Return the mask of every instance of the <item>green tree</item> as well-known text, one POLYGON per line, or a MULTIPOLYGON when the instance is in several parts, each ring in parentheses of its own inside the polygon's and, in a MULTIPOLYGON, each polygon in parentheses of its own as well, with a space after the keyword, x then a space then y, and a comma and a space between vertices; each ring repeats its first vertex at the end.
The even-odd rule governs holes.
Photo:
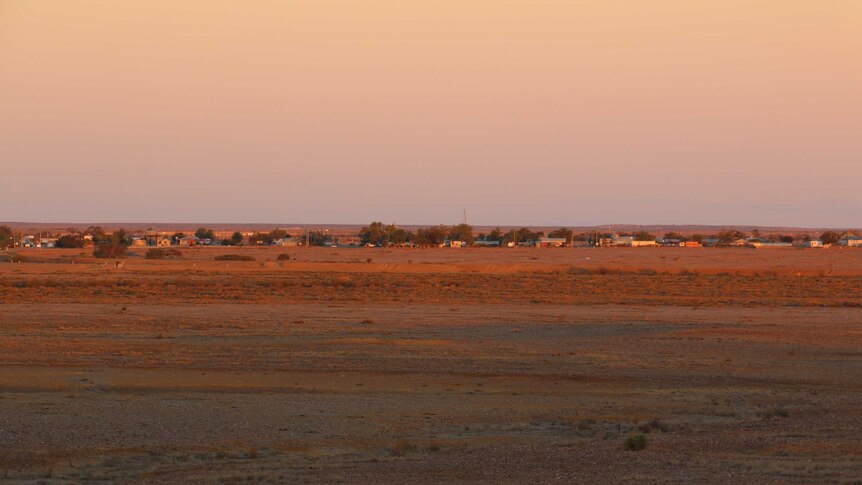
POLYGON ((566 244, 571 245, 573 241, 573 230, 566 228, 562 228, 555 230, 548 233, 548 237, 555 238, 562 238, 566 239, 566 244))
POLYGON ((837 232, 833 231, 825 231, 820 236, 820 240, 825 244, 831 244, 829 245, 835 244, 839 241, 841 236, 837 232))
POLYGON ((494 228, 486 237, 485 240, 490 241, 502 241, 502 240, 504 236, 503 232, 498 228, 494 228))
POLYGON ((84 232, 84 234, 92 236, 93 242, 97 244, 107 238, 105 231, 99 226, 89 226, 84 232))
POLYGON ((416 231, 415 242, 421 246, 439 246, 443 244, 449 232, 447 227, 442 225, 434 226, 426 228, 421 228, 416 231))
POLYGON ((236 246, 242 243, 243 237, 240 232, 234 232, 231 237, 226 239, 222 240, 222 245, 227 246, 236 246))
POLYGON ((271 239, 273 241, 285 238, 288 234, 285 230, 279 229, 278 228, 270 231, 269 236, 271 239))
POLYGON ((463 241, 470 245, 474 244, 474 239, 472 226, 463 223, 454 226, 453 225, 448 234, 448 240, 463 241))
POLYGON ((719 232, 718 236, 719 242, 723 244, 727 244, 732 242, 736 240, 745 238, 746 236, 745 234, 737 230, 725 230, 719 232))
POLYGON ((308 235, 309 246, 326 246, 332 244, 333 240, 332 236, 326 231, 316 230, 318 231, 310 231, 308 235))
POLYGON ((412 232, 402 228, 398 228, 391 224, 388 229, 389 244, 394 245, 402 245, 413 240, 414 236, 412 232))
POLYGON ((126 255, 128 243, 125 237, 125 231, 116 231, 105 239, 96 244, 93 255, 98 258, 122 258, 126 255))
POLYGON ((211 229, 201 227, 195 231, 194 236, 200 239, 208 239, 212 240, 216 238, 213 230, 211 229))
POLYGON ((641 231, 635 234, 634 235, 634 239, 638 241, 655 241, 655 237, 653 235, 646 231, 641 231))
POLYGON ((523 228, 517 230, 513 230, 506 234, 503 240, 504 245, 510 242, 517 244, 524 243, 532 243, 544 235, 543 231, 534 232, 524 226, 523 228))
POLYGON ((362 245, 370 244, 377 245, 383 245, 387 235, 387 229, 383 223, 378 221, 375 221, 364 227, 359 232, 360 241, 362 245))
POLYGON ((59 237, 55 245, 60 248, 83 248, 84 244, 83 238, 81 234, 66 234, 59 237))
POLYGON ((269 233, 256 232, 249 237, 249 245, 269 245, 273 243, 273 239, 269 233))

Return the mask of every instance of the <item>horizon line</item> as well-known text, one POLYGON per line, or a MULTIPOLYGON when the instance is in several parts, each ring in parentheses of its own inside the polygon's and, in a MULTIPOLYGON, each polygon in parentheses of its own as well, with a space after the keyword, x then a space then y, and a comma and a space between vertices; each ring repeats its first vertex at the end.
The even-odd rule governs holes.
MULTIPOLYGON (((33 225, 101 226, 144 225, 181 225, 202 227, 207 225, 230 226, 272 226, 276 228, 286 227, 321 226, 365 226, 373 222, 379 222, 405 227, 430 227, 439 225, 452 226, 461 224, 461 222, 449 223, 402 223, 382 221, 372 221, 360 223, 346 222, 306 222, 302 223, 268 222, 216 222, 184 221, 180 222, 130 221, 117 222, 113 221, 91 221, 87 222, 77 221, 13 221, 0 221, 0 225, 10 225, 14 226, 33 225)), ((468 223, 471 227, 528 228, 577 228, 650 227, 693 227, 716 228, 756 228, 768 230, 790 229, 808 231, 861 229, 862 227, 848 226, 803 226, 748 224, 749 223, 735 224, 677 223, 629 223, 575 224, 498 224, 468 223)))

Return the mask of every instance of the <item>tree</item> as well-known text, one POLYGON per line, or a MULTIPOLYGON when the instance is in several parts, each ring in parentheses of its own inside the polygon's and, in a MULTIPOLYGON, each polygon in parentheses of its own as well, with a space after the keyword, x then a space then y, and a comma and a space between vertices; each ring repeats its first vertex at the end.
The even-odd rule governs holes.
POLYGON ((573 230, 566 228, 562 228, 555 230, 548 233, 548 237, 555 238, 566 238, 566 245, 571 245, 573 240, 573 230))
POLYGON ((406 230, 402 228, 398 228, 394 225, 390 225, 387 229, 389 240, 390 245, 402 245, 413 240, 415 236, 411 231, 406 230))
POLYGON ((504 235, 500 229, 498 228, 494 228, 485 238, 486 241, 502 241, 504 235))
POLYGON ((85 235, 89 235, 93 238, 93 242, 97 244, 107 238, 105 231, 99 226, 89 226, 84 232, 85 235))
POLYGON ((524 227, 516 231, 516 230, 509 231, 503 239, 503 243, 507 244, 511 242, 515 244, 524 243, 532 243, 544 235, 543 231, 534 232, 525 227, 524 227))
POLYGON ((127 232, 124 228, 120 228, 112 233, 110 237, 111 239, 115 238, 123 244, 127 246, 131 243, 131 238, 127 232))
POLYGON ((287 232, 281 229, 273 229, 269 234, 271 241, 273 241, 285 238, 288 235, 287 232))
POLYGON ((437 226, 433 226, 426 228, 421 228, 416 231, 415 242, 421 246, 439 246, 443 244, 449 232, 446 226, 439 225, 437 226))
POLYGON ((215 239, 215 235, 213 229, 202 228, 198 228, 194 234, 198 239, 207 239, 211 240, 215 239))
POLYGON ((5 250, 10 247, 12 247, 14 242, 13 233, 11 227, 5 225, 0 227, 0 250, 5 250))
POLYGON ((318 231, 310 231, 307 235, 310 246, 324 246, 328 245, 332 243, 333 239, 326 231, 316 230, 318 231))
POLYGON ((383 223, 378 221, 375 221, 364 227, 359 232, 360 241, 362 245, 372 244, 373 245, 383 245, 387 230, 383 223))
POLYGON ((222 240, 222 246, 236 246, 242 243, 243 237, 240 232, 234 232, 231 237, 226 239, 222 240))
POLYGON ((60 248, 83 248, 84 242, 82 235, 78 234, 67 234, 59 237, 55 245, 60 248))
POLYGON ((745 238, 745 234, 737 230, 725 230, 718 233, 719 242, 723 244, 727 244, 739 239, 745 238))
POLYGON ((249 244, 254 245, 271 245, 273 240, 269 233, 256 232, 249 237, 249 244))
POLYGON ((449 240, 463 241, 470 245, 474 244, 474 239, 472 226, 464 223, 453 226, 450 230, 448 236, 449 240))
POLYGON ((98 258, 123 258, 126 254, 128 244, 124 237, 125 230, 122 234, 119 231, 112 234, 105 239, 96 244, 93 255, 98 258))
POLYGON ((831 231, 825 231, 820 236, 820 240, 825 244, 831 245, 835 244, 839 241, 841 236, 837 232, 831 231))
POLYGON ((635 234, 634 235, 634 239, 638 241, 655 241, 655 237, 653 235, 646 231, 641 231, 635 234))

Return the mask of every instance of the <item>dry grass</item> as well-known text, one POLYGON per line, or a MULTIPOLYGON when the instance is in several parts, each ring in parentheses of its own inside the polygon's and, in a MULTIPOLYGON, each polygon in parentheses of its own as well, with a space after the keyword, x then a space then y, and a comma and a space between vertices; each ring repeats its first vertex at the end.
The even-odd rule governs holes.
POLYGON ((149 260, 134 250, 120 271, 64 251, 29 253, 38 262, 0 263, 0 420, 3 424, 0 464, 10 482, 303 482, 661 482, 711 482, 727 476, 744 483, 848 483, 862 474, 859 399, 862 363, 859 307, 862 287, 856 252, 663 251, 419 250, 296 250, 282 267, 272 263, 280 253, 272 249, 187 249, 182 260, 149 260), (253 256, 260 264, 213 262, 219 253, 253 256), (646 452, 628 453, 624 444, 631 434, 633 450, 646 444, 646 452), (800 254, 802 271, 794 271, 788 254, 800 254))

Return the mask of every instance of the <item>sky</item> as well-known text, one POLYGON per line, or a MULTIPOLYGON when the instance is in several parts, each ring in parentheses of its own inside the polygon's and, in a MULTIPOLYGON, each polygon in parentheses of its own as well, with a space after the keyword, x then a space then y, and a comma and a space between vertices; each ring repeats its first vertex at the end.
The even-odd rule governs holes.
POLYGON ((747 1, 411 0, 176 1, 0 0, 0 220, 40 222, 240 222, 453 224, 461 221, 464 208, 475 225, 716 224, 827 227, 862 227, 862 1, 747 1))

